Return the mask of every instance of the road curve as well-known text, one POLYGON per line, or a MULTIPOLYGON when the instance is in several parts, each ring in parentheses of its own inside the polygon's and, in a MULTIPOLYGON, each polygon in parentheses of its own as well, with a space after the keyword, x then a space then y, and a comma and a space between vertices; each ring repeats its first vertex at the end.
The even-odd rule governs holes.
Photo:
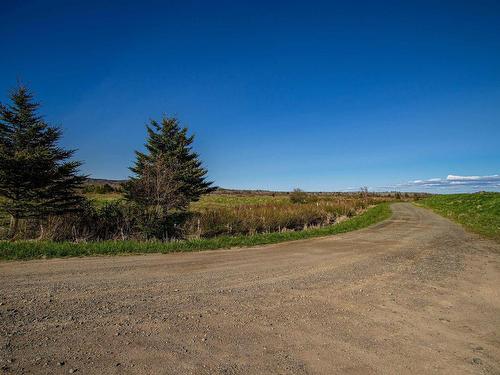
POLYGON ((500 245, 465 232, 461 227, 427 210, 405 203, 392 204, 393 215, 390 220, 359 231, 334 236, 248 249, 238 249, 179 254, 61 259, 0 263, 0 365, 5 373, 64 374, 301 374, 500 374, 500 245))

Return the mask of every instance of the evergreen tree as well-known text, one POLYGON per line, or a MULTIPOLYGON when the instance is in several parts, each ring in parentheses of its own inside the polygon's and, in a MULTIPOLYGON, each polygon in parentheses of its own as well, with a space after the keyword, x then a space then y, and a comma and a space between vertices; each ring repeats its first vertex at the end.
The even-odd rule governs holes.
POLYGON ((184 184, 178 177, 180 171, 179 166, 175 158, 168 158, 161 154, 157 156, 152 160, 147 160, 141 172, 141 177, 126 185, 128 189, 127 192, 130 197, 142 206, 148 207, 152 208, 157 217, 165 217, 170 210, 184 208, 190 203, 183 192, 184 184))
POLYGON ((11 105, 0 105, 0 208, 11 215, 11 237, 16 235, 19 219, 26 218, 38 218, 65 213, 77 209, 83 198, 75 192, 80 187, 87 177, 78 174, 80 162, 67 160, 73 156, 74 150, 65 150, 57 145, 62 135, 62 131, 58 128, 47 124, 37 113, 40 104, 34 102, 32 94, 23 86, 19 86, 10 96, 11 105))
POLYGON ((175 185, 175 191, 171 189, 170 193, 177 195, 169 198, 168 202, 176 202, 175 207, 169 204, 170 208, 185 209, 190 201, 197 201, 202 195, 217 189, 212 186, 213 182, 206 181, 207 170, 203 168, 198 154, 192 151, 193 135, 187 136, 188 128, 181 128, 177 119, 164 117, 161 123, 152 120, 147 127, 148 140, 145 146, 147 151, 145 153, 136 151, 136 161, 134 166, 130 168, 135 175, 125 187, 126 194, 131 200, 148 201, 136 193, 139 189, 134 189, 134 184, 138 184, 146 175, 150 176, 151 166, 160 163, 170 164, 170 168, 163 167, 159 170, 168 171, 170 186, 175 185))

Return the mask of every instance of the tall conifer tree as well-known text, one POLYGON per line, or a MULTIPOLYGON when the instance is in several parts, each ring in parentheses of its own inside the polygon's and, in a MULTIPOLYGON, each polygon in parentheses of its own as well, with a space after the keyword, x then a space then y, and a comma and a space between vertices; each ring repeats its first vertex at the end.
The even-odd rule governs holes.
POLYGON ((175 182, 175 194, 180 196, 171 197, 171 201, 179 202, 175 208, 184 210, 189 202, 198 200, 201 196, 214 190, 213 183, 206 180, 207 170, 203 168, 199 155, 192 150, 194 135, 187 136, 188 128, 180 128, 179 121, 175 118, 164 117, 160 123, 152 119, 147 128, 148 139, 146 145, 146 152, 136 151, 136 161, 134 166, 130 168, 134 174, 127 189, 129 198, 138 200, 142 197, 134 197, 134 191, 133 186, 146 177, 145 173, 149 170, 149 166, 156 164, 160 161, 171 164, 169 168, 163 168, 173 175, 169 179, 175 182))
POLYGON ((75 150, 66 150, 57 145, 63 133, 59 128, 49 125, 36 113, 40 105, 34 101, 31 93, 24 86, 20 86, 10 94, 11 103, 7 105, 0 104, 0 198, 0 208, 11 215, 11 235, 15 237, 19 219, 61 214, 67 212, 77 210, 82 198, 76 191, 87 178, 78 174, 78 169, 82 163, 70 160, 75 150))

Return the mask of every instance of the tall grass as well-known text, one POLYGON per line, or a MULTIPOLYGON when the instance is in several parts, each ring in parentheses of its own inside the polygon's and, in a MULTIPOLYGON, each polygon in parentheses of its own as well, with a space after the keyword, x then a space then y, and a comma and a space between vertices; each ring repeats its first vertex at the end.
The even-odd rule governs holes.
POLYGON ((150 241, 110 241, 82 242, 20 241, 12 242, 0 241, 0 259, 8 260, 79 256, 142 253, 162 253, 196 251, 226 248, 255 246, 336 234, 343 233, 362 228, 386 219, 390 217, 391 213, 388 203, 382 203, 365 211, 359 215, 336 224, 317 228, 299 231, 278 232, 258 234, 249 236, 223 236, 212 238, 194 239, 168 242, 150 241))
POLYGON ((319 227, 331 224, 344 217, 351 217, 369 206, 380 202, 382 200, 367 198, 363 199, 359 198, 353 199, 341 198, 337 199, 319 199, 303 203, 293 203, 281 200, 258 204, 247 204, 212 207, 199 207, 186 226, 186 234, 206 238, 223 235, 249 235, 264 233, 302 230, 311 227, 319 227))
POLYGON ((166 232, 169 239, 177 239, 210 238, 220 236, 254 235, 264 233, 294 231, 330 225, 344 218, 353 216, 372 205, 393 199, 387 196, 335 195, 310 195, 300 203, 293 203, 286 194, 272 195, 210 194, 191 206, 189 212, 171 212, 169 216, 159 218, 152 216, 144 209, 122 199, 116 199, 116 195, 104 194, 98 201, 87 201, 80 212, 45 218, 41 220, 23 220, 20 224, 17 239, 33 239, 55 241, 69 241, 80 242, 114 240, 148 240, 154 238, 163 239, 166 232))

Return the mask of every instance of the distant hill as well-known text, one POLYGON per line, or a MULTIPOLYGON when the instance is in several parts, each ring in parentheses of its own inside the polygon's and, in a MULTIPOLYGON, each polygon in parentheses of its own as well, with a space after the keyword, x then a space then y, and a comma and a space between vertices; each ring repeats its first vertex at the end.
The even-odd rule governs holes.
MULTIPOLYGON (((213 192, 213 194, 238 194, 267 195, 285 195, 291 193, 286 191, 257 190, 241 189, 229 189, 218 187, 216 191, 213 192)), ((122 180, 104 179, 92 178, 88 178, 85 184, 88 185, 104 185, 108 184, 115 188, 120 186, 128 180, 122 180)), ((327 195, 336 194, 340 196, 345 196, 356 195, 360 192, 332 192, 308 192, 308 194, 319 195, 327 195)), ((385 192, 375 192, 377 193, 370 192, 370 194, 374 194, 382 196, 387 195, 393 195, 396 191, 389 191, 385 192)), ((428 196, 433 195, 428 193, 419 193, 411 192, 409 193, 402 193, 404 194, 408 194, 412 196, 428 196)))

